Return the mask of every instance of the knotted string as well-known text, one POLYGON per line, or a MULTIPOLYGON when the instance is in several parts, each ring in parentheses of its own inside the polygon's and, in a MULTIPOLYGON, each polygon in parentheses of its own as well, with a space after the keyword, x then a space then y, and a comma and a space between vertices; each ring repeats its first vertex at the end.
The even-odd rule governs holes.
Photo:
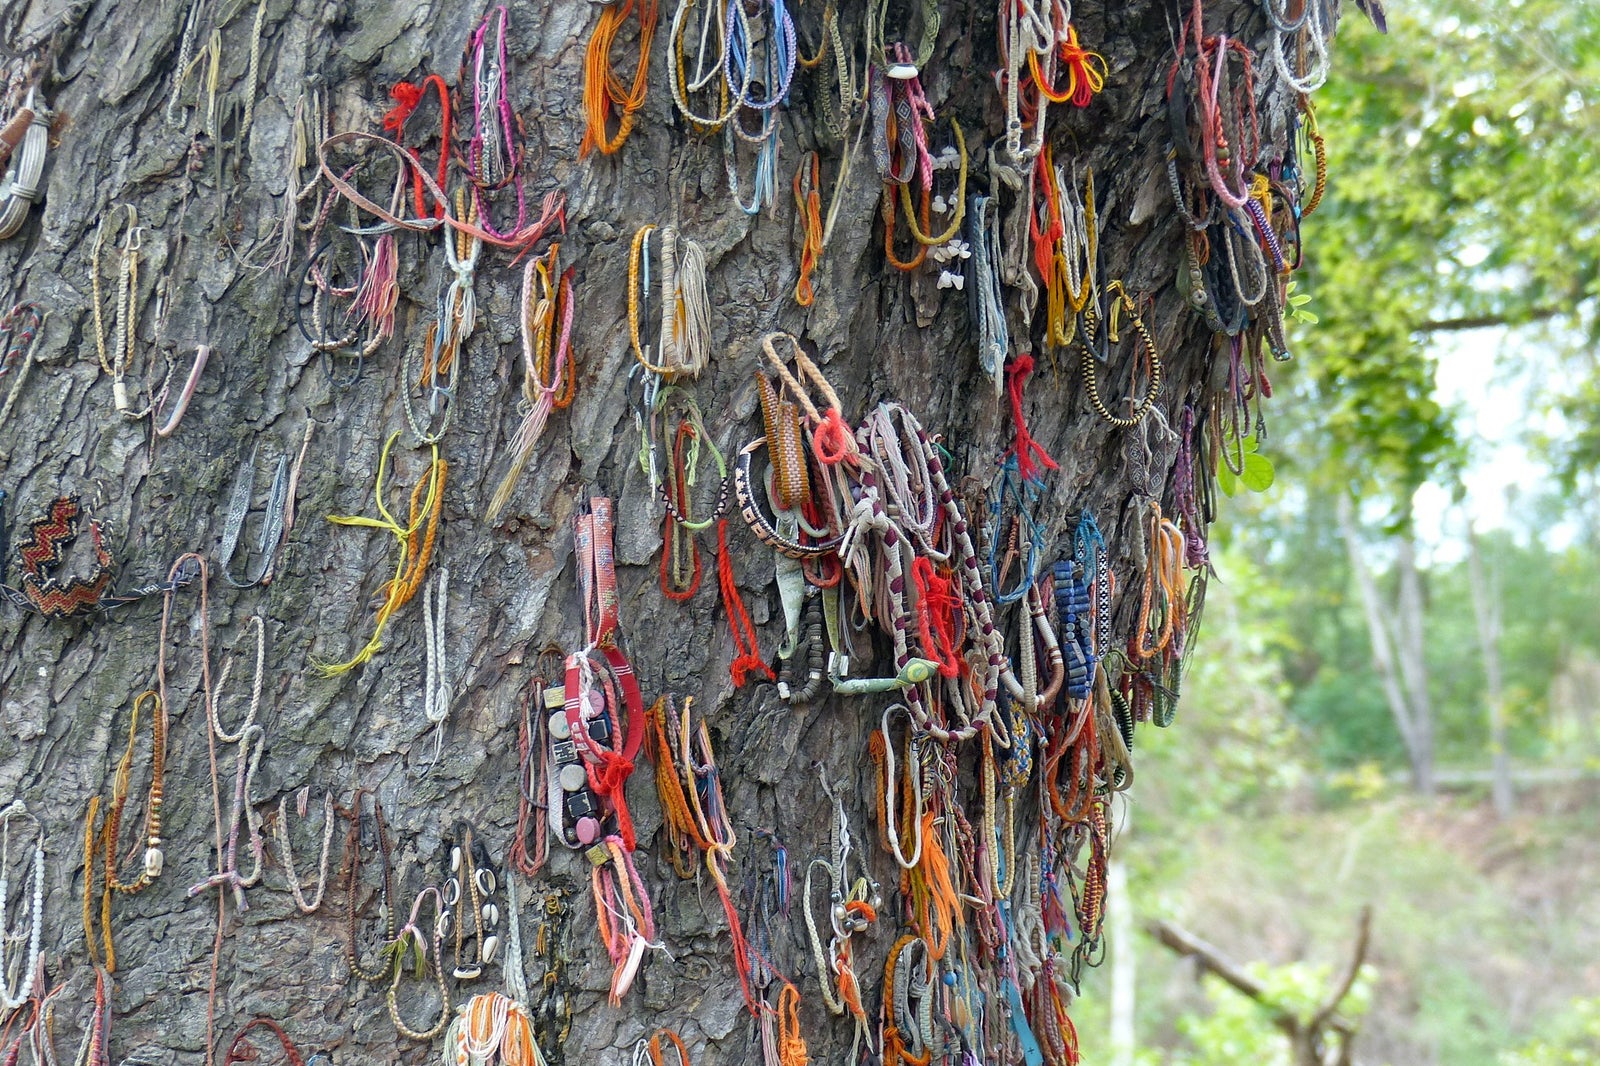
POLYGON ((1033 356, 1021 354, 1011 361, 1007 369, 1007 390, 1015 431, 1013 453, 1017 459, 1019 475, 1026 481, 1033 481, 1043 475, 1035 464, 1049 470, 1059 470, 1058 465, 1033 437, 1027 426, 1023 405, 1023 389, 1035 366, 1033 356))
POLYGON ((744 685, 752 673, 760 674, 770 681, 776 680, 773 671, 760 655, 755 631, 734 579, 731 556, 727 540, 728 519, 724 517, 718 522, 718 567, 719 585, 724 607, 737 653, 730 666, 730 676, 736 688, 744 685))

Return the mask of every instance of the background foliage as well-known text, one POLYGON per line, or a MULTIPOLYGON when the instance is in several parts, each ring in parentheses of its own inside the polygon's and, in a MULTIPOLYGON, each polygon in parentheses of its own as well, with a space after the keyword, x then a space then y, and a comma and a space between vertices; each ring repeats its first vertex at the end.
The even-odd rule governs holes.
MULTIPOLYGON (((1282 372, 1261 449, 1278 471, 1273 488, 1227 499, 1202 642, 1176 728, 1140 733, 1141 767, 1120 852, 1143 920, 1168 917, 1257 969, 1276 997, 1317 996, 1346 955, 1360 905, 1375 905, 1374 948, 1353 1009, 1366 1012, 1358 1063, 1536 1066, 1600 1061, 1599 849, 1593 833, 1600 751, 1600 548, 1593 474, 1600 461, 1600 371, 1594 356, 1600 287, 1599 6, 1589 0, 1523 0, 1494 4, 1426 0, 1389 6, 1389 35, 1347 17, 1335 51, 1334 77, 1314 98, 1331 157, 1328 199, 1305 224, 1306 262, 1296 281, 1309 320, 1293 325, 1295 362, 1282 372), (1367 564, 1392 600, 1396 536, 1416 537, 1419 512, 1432 507, 1436 535, 1421 544, 1425 645, 1443 796, 1422 802, 1406 792, 1406 752, 1374 673, 1367 625, 1335 517, 1339 495, 1356 495, 1367 564), (1476 412, 1440 399, 1439 360, 1466 346, 1498 348, 1497 378, 1527 383, 1521 440, 1531 456, 1511 501, 1468 499, 1469 474, 1504 459, 1473 432, 1476 412), (1495 514, 1479 544, 1501 617, 1508 747, 1518 774, 1518 814, 1499 821, 1488 811, 1485 683, 1463 535, 1469 514, 1495 514)), ((1194 972, 1141 933, 1136 941, 1139 1063, 1286 1062, 1286 1044, 1257 1005, 1194 972)), ((1106 974, 1096 974, 1077 1010, 1087 1061, 1109 1061, 1106 974)))

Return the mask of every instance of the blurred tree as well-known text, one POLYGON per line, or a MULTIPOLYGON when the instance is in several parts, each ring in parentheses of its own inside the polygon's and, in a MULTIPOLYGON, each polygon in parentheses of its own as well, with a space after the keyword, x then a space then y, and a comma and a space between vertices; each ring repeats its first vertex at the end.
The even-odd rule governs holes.
MULTIPOLYGON (((1392 12, 1390 34, 1342 33, 1338 73, 1316 97, 1319 125, 1327 134, 1331 185, 1316 219, 1303 276, 1320 323, 1297 347, 1304 357, 1296 387, 1327 414, 1317 429, 1348 482, 1384 484, 1397 502, 1460 456, 1449 417, 1433 399, 1429 341, 1442 332, 1550 322, 1544 338, 1596 336, 1595 298, 1600 288, 1600 160, 1592 148, 1600 131, 1595 86, 1600 84, 1600 5, 1591 0, 1536 0, 1488 5, 1462 0, 1418 0, 1392 12)), ((1577 432, 1562 452, 1570 468, 1600 461, 1600 377, 1587 344, 1571 351, 1583 372, 1581 389, 1559 401, 1577 432)))

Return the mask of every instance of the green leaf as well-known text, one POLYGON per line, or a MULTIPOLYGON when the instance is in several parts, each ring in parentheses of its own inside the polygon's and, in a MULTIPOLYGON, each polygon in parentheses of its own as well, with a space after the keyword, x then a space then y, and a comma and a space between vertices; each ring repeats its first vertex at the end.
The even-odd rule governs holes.
POLYGON ((1225 463, 1219 465, 1217 475, 1217 486, 1224 496, 1232 498, 1237 490, 1238 480, 1231 470, 1225 463))
POLYGON ((1239 479, 1246 489, 1255 492, 1264 492, 1274 483, 1275 471, 1272 462, 1264 456, 1253 452, 1245 456, 1241 475, 1239 479))

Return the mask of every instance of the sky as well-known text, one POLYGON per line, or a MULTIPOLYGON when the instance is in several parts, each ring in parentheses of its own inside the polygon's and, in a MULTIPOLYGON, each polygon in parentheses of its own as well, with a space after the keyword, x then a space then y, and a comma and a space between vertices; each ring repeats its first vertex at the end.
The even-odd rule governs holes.
POLYGON ((1511 331, 1497 328, 1471 331, 1437 339, 1434 352, 1437 357, 1435 400, 1459 411, 1457 426, 1471 453, 1464 475, 1465 497, 1458 506, 1447 489, 1429 484, 1420 491, 1414 501, 1419 534, 1435 562, 1448 563, 1464 557, 1464 539, 1469 519, 1480 532, 1505 528, 1525 537, 1537 534, 1553 549, 1571 542, 1574 530, 1561 526, 1536 532, 1523 520, 1517 505, 1550 485, 1551 470, 1532 450, 1527 439, 1536 430, 1560 434, 1559 417, 1539 411, 1538 391, 1532 370, 1536 365, 1547 380, 1555 361, 1529 351, 1529 358, 1503 359, 1516 345, 1530 343, 1511 331))

